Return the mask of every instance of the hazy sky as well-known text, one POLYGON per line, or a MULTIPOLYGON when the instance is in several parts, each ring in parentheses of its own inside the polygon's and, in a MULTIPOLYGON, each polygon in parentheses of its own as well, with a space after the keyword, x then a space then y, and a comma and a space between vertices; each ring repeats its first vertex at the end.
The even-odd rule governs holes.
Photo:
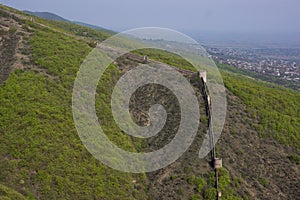
POLYGON ((79 21, 97 25, 110 29, 117 30, 148 26, 154 26, 170 28, 178 30, 205 30, 212 31, 243 32, 281 32, 285 33, 287 32, 300 33, 300 0, 184 0, 94 0, 0 0, 0 3, 6 5, 22 10, 39 11, 49 11, 71 20, 79 21))

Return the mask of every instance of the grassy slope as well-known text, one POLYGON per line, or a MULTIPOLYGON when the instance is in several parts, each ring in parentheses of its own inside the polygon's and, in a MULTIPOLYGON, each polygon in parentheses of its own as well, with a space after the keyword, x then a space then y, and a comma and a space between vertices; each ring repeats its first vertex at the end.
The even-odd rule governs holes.
POLYGON ((195 71, 195 68, 187 61, 181 57, 176 54, 166 51, 162 50, 154 49, 156 50, 150 49, 141 49, 132 53, 143 56, 146 55, 150 58, 154 60, 163 62, 172 66, 173 66, 188 70, 195 71))
POLYGON ((111 35, 113 33, 111 33, 107 31, 101 31, 93 29, 88 27, 84 27, 73 23, 68 23, 64 22, 56 21, 41 19, 37 18, 37 22, 40 22, 61 31, 78 36, 80 36, 94 40, 101 41, 102 41, 111 35))
MULTIPOLYGON (((61 198, 88 199, 93 198, 100 199, 130 199, 135 196, 139 199, 145 198, 143 191, 137 191, 132 183, 132 179, 137 179, 140 186, 145 182, 143 176, 135 176, 118 172, 107 168, 90 156, 81 143, 74 127, 71 110, 71 89, 78 68, 83 59, 91 49, 86 41, 76 39, 46 28, 39 27, 26 20, 26 24, 35 30, 30 40, 31 50, 33 55, 32 62, 39 67, 44 69, 51 78, 28 71, 17 70, 4 85, 0 85, 0 137, 1 141, 0 152, 0 181, 29 197, 36 197, 52 199, 61 198)), ((260 121, 260 125, 256 127, 262 135, 274 138, 287 145, 299 148, 299 93, 284 88, 239 76, 223 71, 225 86, 236 95, 239 96, 252 114, 254 120, 260 121)), ((118 77, 118 71, 113 65, 100 84, 100 89, 106 93, 97 97, 97 109, 108 114, 99 120, 105 122, 111 121, 109 106, 110 88, 105 86, 112 86, 118 77)), ((132 144, 126 136, 119 137, 115 134, 118 130, 113 123, 106 123, 106 129, 110 138, 122 146, 132 149, 132 144)), ((185 62, 177 62, 178 58, 165 54, 156 54, 151 52, 150 58, 156 59, 180 67, 191 69, 185 62)), ((66 24, 60 24, 57 28, 62 31, 66 28, 69 35, 74 29, 66 24)), ((228 185, 230 181, 228 173, 224 170, 224 188, 229 191, 228 185)), ((206 183, 195 180, 191 182, 199 187, 203 185, 211 185, 211 180, 207 178, 206 183)), ((52 27, 56 27, 56 22, 49 23, 39 19, 39 23, 44 23, 52 27)), ((214 192, 209 189, 203 195, 208 197, 214 192)), ((228 198, 233 197, 232 191, 228 193, 228 198)), ((102 37, 95 36, 96 40, 102 37)))
MULTIPOLYGON (((4 84, 0 86, 0 138, 1 142, 0 151, 0 182, 18 191, 28 198, 55 199, 126 199, 143 198, 144 194, 142 185, 139 191, 133 186, 141 184, 145 179, 143 175, 134 175, 118 172, 103 165, 89 154, 81 142, 73 124, 71 105, 72 86, 78 69, 85 56, 92 50, 87 43, 35 24, 25 20, 19 20, 32 30, 30 41, 30 50, 32 54, 31 64, 43 69, 45 74, 38 74, 30 71, 16 70, 4 84), (137 180, 137 184, 134 185, 133 180, 137 180)), ((129 138, 117 138, 115 130, 110 123, 106 123, 105 127, 108 135, 123 147, 134 149, 129 138), (117 141, 122 139, 122 143, 117 141)), ((118 75, 117 69, 112 66, 98 85, 112 86, 118 75)), ((108 113, 109 105, 104 96, 98 96, 98 106, 108 113)), ((64 25, 68 30, 68 24, 64 25)), ((39 19, 40 24, 44 21, 39 19)))
POLYGON ((272 137, 287 146, 292 146, 299 149, 300 145, 300 93, 295 91, 261 81, 243 77, 239 75, 226 72, 223 72, 223 76, 226 87, 237 96, 241 98, 244 103, 247 107, 248 111, 251 112, 253 119, 258 121, 256 128, 262 136, 272 137))

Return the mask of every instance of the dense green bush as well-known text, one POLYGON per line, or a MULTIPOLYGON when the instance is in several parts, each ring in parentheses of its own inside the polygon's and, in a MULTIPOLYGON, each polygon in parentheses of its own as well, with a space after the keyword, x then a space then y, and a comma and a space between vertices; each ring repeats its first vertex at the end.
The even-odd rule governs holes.
POLYGON ((290 160, 298 165, 300 165, 300 155, 292 154, 294 155, 289 155, 288 157, 290 160))
MULTIPOLYGON (((72 116, 72 88, 79 66, 91 50, 87 42, 66 35, 51 29, 28 23, 34 33, 30 39, 30 51, 32 55, 30 64, 33 70, 16 70, 4 84, 0 85, 0 160, 0 181, 29 198, 35 197, 41 199, 126 199, 145 198, 144 184, 145 176, 118 172, 103 165, 92 156, 84 147, 76 131, 72 116), (134 187, 139 184, 138 189, 134 187)), ((97 109, 99 118, 109 138, 122 148, 135 150, 129 137, 125 137, 111 122, 111 118, 109 96, 115 82, 118 78, 119 74, 118 70, 114 65, 104 75, 99 84, 100 93, 96 98, 97 109)))
POLYGON ((205 188, 204 195, 204 199, 207 200, 211 200, 216 199, 217 195, 217 192, 215 188, 211 187, 210 187, 206 189, 205 188))
POLYGON ((223 72, 223 76, 224 82, 227 88, 236 95, 241 98, 247 107, 248 112, 252 115, 253 120, 258 122, 253 124, 262 136, 272 137, 284 144, 289 146, 300 147, 300 97, 300 93, 296 91, 285 88, 272 84, 230 73, 226 72, 223 72))
POLYGON ((26 198, 24 196, 17 192, 1 184, 0 185, 0 199, 3 200, 26 200, 26 198))

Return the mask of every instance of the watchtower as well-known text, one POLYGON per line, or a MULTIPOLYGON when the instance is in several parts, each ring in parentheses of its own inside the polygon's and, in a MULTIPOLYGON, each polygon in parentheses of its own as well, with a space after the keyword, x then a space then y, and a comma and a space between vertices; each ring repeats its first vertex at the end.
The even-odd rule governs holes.
POLYGON ((207 75, 206 71, 198 71, 198 75, 201 80, 202 77, 205 83, 207 80, 207 75))
POLYGON ((214 167, 215 169, 219 169, 222 168, 222 159, 220 158, 215 158, 214 161, 214 167))

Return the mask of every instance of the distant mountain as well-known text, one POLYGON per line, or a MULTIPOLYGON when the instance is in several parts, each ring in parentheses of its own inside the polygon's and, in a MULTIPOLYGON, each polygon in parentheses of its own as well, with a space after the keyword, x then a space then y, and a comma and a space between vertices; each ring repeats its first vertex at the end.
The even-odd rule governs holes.
POLYGON ((71 21, 53 13, 47 12, 34 12, 25 10, 24 12, 28 14, 32 15, 45 19, 54 20, 64 22, 68 22, 76 24, 90 28, 96 29, 98 30, 102 30, 108 32, 113 33, 113 31, 108 30, 102 27, 97 26, 81 22, 73 21, 71 21))
POLYGON ((73 23, 83 26, 95 29, 103 30, 107 30, 101 27, 89 24, 82 22, 73 21, 72 23, 73 23))
POLYGON ((33 12, 25 10, 24 12, 28 14, 29 14, 40 17, 41 18, 52 20, 55 20, 65 22, 72 22, 68 20, 55 14, 48 12, 33 12))

